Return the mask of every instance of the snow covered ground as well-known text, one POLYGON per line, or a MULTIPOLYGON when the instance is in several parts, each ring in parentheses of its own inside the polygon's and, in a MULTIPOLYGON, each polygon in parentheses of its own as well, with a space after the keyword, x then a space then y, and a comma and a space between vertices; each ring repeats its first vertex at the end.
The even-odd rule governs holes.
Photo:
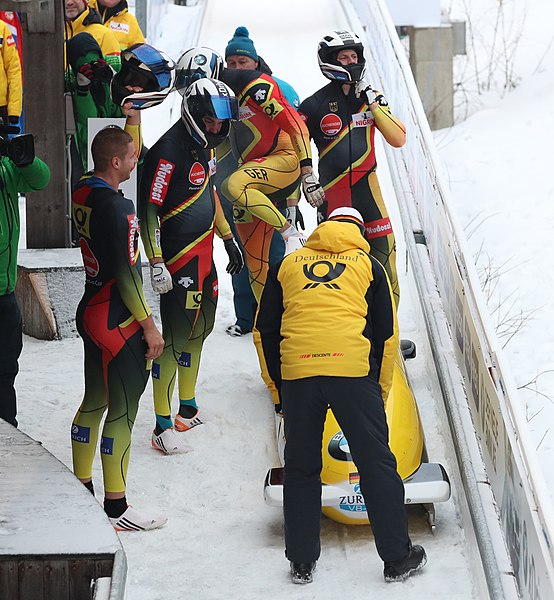
POLYGON ((551 332, 554 315, 551 270, 552 235, 554 230, 554 185, 548 174, 551 168, 551 144, 554 126, 554 34, 551 25, 554 18, 554 5, 548 0, 498 2, 494 0, 454 0, 443 3, 451 8, 451 17, 468 21, 468 56, 455 58, 455 81, 459 84, 456 101, 459 124, 435 133, 435 141, 448 173, 455 210, 465 231, 483 281, 489 280, 483 289, 490 298, 489 306, 516 384, 520 388, 519 401, 524 408, 535 449, 549 488, 554 487, 554 337, 551 332))
MULTIPOLYGON (((224 271, 225 258, 221 244, 216 241, 216 259, 220 276, 220 299, 215 330, 206 342, 197 391, 207 423, 186 434, 195 450, 186 456, 164 457, 150 448, 149 438, 153 420, 150 386, 146 390, 134 430, 128 496, 133 505, 165 511, 170 520, 165 528, 142 535, 121 534, 129 565, 127 593, 129 600, 181 599, 334 598, 339 595, 371 595, 388 600, 442 598, 468 600, 478 597, 468 565, 470 551, 461 529, 456 498, 437 508, 437 533, 432 537, 420 515, 411 512, 411 535, 428 549, 429 563, 421 575, 401 585, 385 585, 368 527, 345 527, 325 519, 322 523, 323 553, 313 585, 304 587, 289 585, 283 549, 282 518, 278 510, 264 506, 261 489, 267 468, 277 464, 272 409, 260 377, 251 337, 231 339, 223 331, 233 321, 230 280, 224 271)), ((516 300, 515 310, 538 310, 506 347, 519 386, 548 369, 554 350, 549 328, 553 309, 548 273, 549 234, 553 229, 553 186, 547 176, 548 137, 554 126, 552 39, 553 6, 546 0, 498 3, 493 0, 452 0, 452 17, 472 16, 478 57, 491 56, 490 41, 500 3, 505 7, 505 16, 522 28, 512 74, 519 87, 501 96, 502 54, 499 50, 490 91, 482 89, 488 70, 479 66, 479 76, 464 80, 470 118, 453 128, 434 135, 449 172, 456 209, 467 229, 472 249, 484 247, 482 264, 497 268, 504 274, 494 278, 504 309, 516 300)), ((277 12, 270 12, 267 4, 250 6, 246 12, 227 0, 210 0, 200 42, 222 51, 237 25, 248 26, 257 48, 278 76, 291 82, 303 98, 326 83, 317 66, 315 48, 323 32, 346 25, 338 3, 331 0, 281 1, 277 12)), ((20 428, 70 466, 69 426, 82 394, 82 347, 78 338, 45 343, 26 337, 18 380, 20 428)), ((413 302, 412 284, 404 273, 401 280, 403 295, 400 318, 403 335, 418 341, 418 357, 408 365, 412 383, 421 410, 431 459, 444 463, 451 472, 455 467, 430 366, 423 326, 413 302)), ((525 390, 520 398, 528 407, 530 425, 547 478, 553 483, 552 456, 554 442, 550 428, 553 416, 554 378, 539 377, 539 389, 547 398, 525 390)), ((175 59, 183 52, 182 39, 200 7, 169 7, 158 46, 175 59)), ((178 117, 178 95, 173 106, 171 97, 159 108, 145 112, 145 142, 150 146, 178 117)), ((509 57, 514 50, 509 31, 495 42, 509 57)), ((475 68, 471 58, 457 60, 458 73, 475 68)), ((99 458, 94 473, 98 497, 102 490, 99 458)), ((303 200, 303 210, 313 228, 314 216, 303 200)), ((403 251, 399 250, 399 272, 403 272, 403 251)), ((379 177, 386 179, 382 162, 379 177)))

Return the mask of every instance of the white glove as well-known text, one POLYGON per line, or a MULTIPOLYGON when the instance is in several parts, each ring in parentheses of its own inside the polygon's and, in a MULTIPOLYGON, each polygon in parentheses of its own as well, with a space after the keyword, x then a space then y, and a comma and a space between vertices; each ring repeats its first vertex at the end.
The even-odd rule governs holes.
POLYGON ((369 104, 376 102, 376 95, 370 84, 366 80, 362 79, 356 83, 355 88, 355 94, 358 99, 362 94, 366 94, 367 102, 369 104))
POLYGON ((289 224, 294 226, 296 225, 295 220, 296 222, 296 205, 292 206, 287 206, 287 207, 284 212, 284 215, 286 219, 289 224))
POLYGON ((325 194, 321 185, 312 172, 308 172, 301 176, 303 192, 309 204, 313 207, 317 208, 322 204, 325 198, 325 194))
POLYGON ((151 283, 154 291, 159 294, 164 294, 170 291, 173 287, 173 283, 172 278, 164 262, 160 262, 150 266, 151 283))

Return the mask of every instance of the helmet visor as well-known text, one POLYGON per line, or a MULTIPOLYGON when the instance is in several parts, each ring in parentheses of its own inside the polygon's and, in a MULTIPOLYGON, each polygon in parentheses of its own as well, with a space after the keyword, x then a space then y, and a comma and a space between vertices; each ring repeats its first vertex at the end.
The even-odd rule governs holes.
POLYGON ((232 97, 212 96, 211 99, 215 118, 222 119, 238 120, 239 113, 237 97, 232 97))
POLYGON ((171 83, 171 73, 172 67, 164 57, 157 50, 146 44, 138 45, 129 52, 129 53, 133 55, 142 63, 154 74, 158 82, 160 89, 167 88, 171 83))

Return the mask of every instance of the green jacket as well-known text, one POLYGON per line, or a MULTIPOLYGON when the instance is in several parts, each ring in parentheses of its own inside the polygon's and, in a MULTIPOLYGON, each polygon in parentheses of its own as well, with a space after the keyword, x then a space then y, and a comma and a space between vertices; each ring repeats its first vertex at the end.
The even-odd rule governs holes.
POLYGON ((20 229, 20 223, 18 197, 18 193, 30 192, 40 190, 46 187, 50 179, 50 169, 43 161, 36 157, 32 163, 25 167, 17 167, 8 157, 0 157, 0 296, 13 292, 16 284, 17 270, 17 257, 20 229))

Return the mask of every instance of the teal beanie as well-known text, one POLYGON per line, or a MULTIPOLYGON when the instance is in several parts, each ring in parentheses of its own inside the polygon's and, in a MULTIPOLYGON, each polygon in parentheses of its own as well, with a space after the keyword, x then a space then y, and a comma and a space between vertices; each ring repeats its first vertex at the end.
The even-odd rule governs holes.
POLYGON ((233 37, 229 42, 225 50, 225 58, 232 55, 240 55, 249 57, 257 61, 258 57, 253 42, 249 37, 249 33, 246 27, 240 25, 235 31, 233 37))

